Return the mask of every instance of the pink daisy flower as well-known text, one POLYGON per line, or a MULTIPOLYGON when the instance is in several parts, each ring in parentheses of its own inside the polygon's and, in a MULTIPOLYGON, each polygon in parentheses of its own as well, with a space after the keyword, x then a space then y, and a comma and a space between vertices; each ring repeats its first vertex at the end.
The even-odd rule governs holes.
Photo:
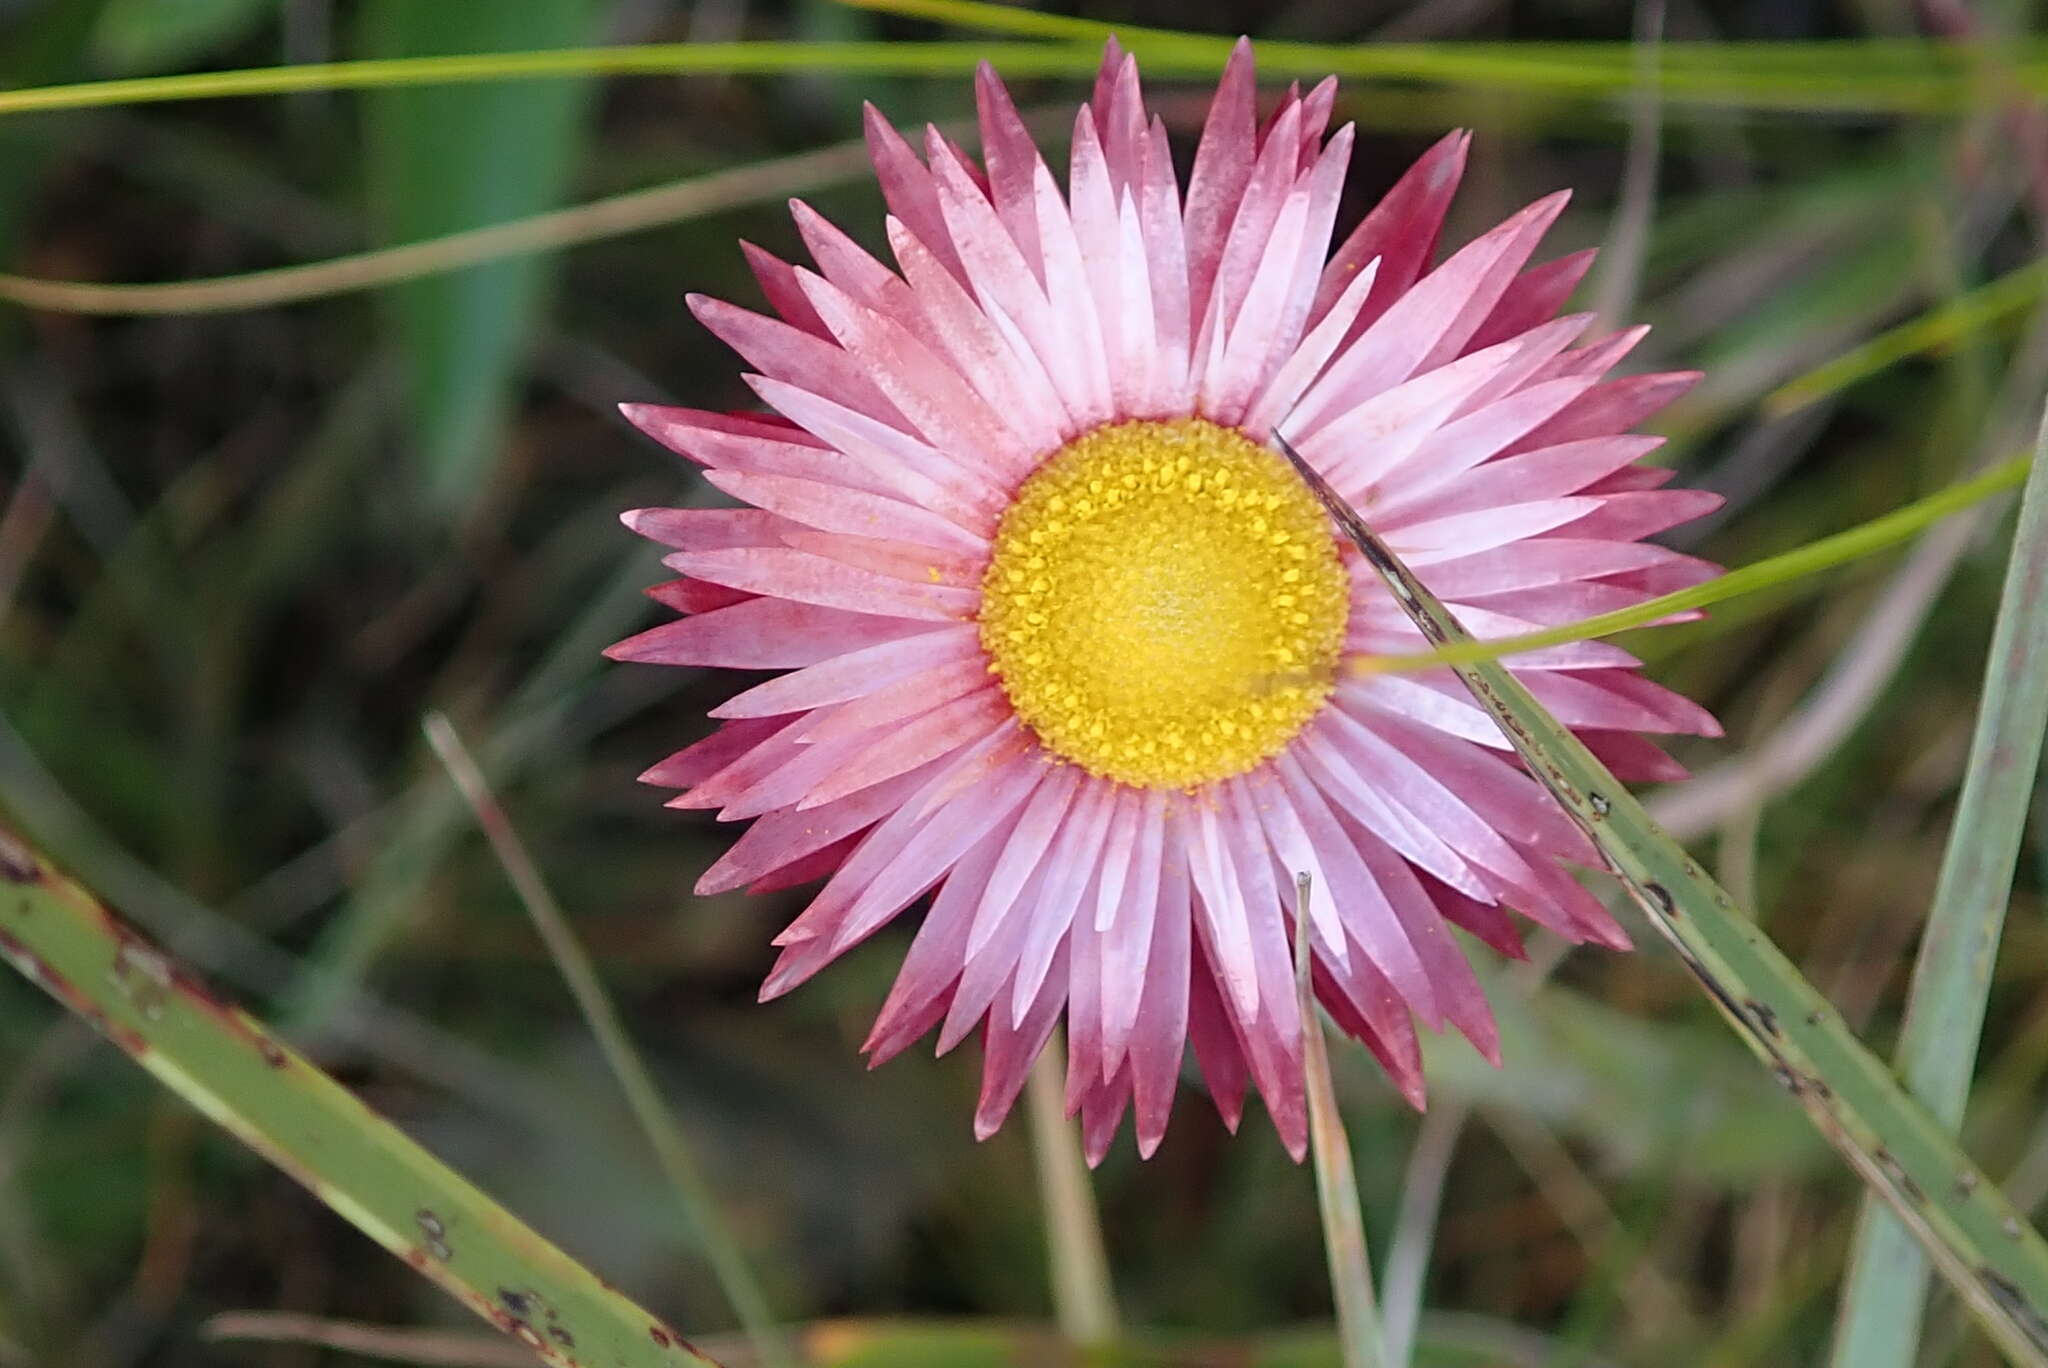
MULTIPOLYGON (((1325 137, 1333 80, 1256 119, 1251 47, 1240 43, 1220 81, 1184 195, 1131 59, 1111 43, 1091 100, 1077 114, 1064 194, 992 70, 977 78, 983 163, 930 129, 921 156, 871 108, 866 129, 887 206, 893 270, 800 202, 792 208, 816 271, 742 245, 777 318, 696 296, 690 308, 755 369, 746 380, 778 417, 627 405, 627 416, 745 507, 635 510, 627 525, 673 550, 655 598, 686 616, 613 647, 620 660, 786 672, 714 708, 723 726, 642 776, 683 793, 670 803, 754 823, 697 883, 699 894, 829 881, 787 930, 761 997, 785 994, 929 893, 934 895, 865 1049, 879 1064, 937 1027, 941 1053, 978 1031, 986 1055, 976 1134, 997 1128, 1064 1011, 1068 1098, 1095 1161, 1133 1106, 1141 1155, 1159 1145, 1188 1046, 1230 1127, 1252 1081, 1292 1153, 1307 1145, 1301 1033, 1290 955, 1295 874, 1310 873, 1313 986, 1332 1019, 1371 1050, 1415 1106, 1424 1099, 1416 1025, 1453 1026, 1497 1061, 1498 1031, 1451 926, 1511 956, 1521 948, 1508 908, 1570 939, 1626 947, 1624 933, 1559 863, 1596 857, 1448 671, 1392 675, 1346 670, 1347 656, 1421 649, 1422 640, 1270 442, 1276 426, 1480 637, 1511 634, 1634 603, 1709 575, 1707 564, 1641 541, 1715 505, 1636 461, 1659 443, 1626 430, 1693 384, 1691 373, 1604 379, 1643 330, 1587 341, 1588 315, 1552 318, 1590 264, 1590 251, 1527 264, 1566 196, 1544 198, 1431 268, 1440 225, 1465 163, 1467 134, 1439 141, 1330 254, 1353 128, 1325 137)), ((1641 733, 1718 733, 1705 710, 1643 678, 1621 649, 1593 641, 1514 657, 1516 674, 1626 780, 1669 780, 1683 772, 1641 733)))

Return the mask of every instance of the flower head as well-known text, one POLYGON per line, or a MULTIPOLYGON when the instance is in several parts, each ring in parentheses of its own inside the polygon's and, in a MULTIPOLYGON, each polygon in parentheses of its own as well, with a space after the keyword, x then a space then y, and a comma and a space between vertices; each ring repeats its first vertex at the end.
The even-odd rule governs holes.
MULTIPOLYGON (((1712 495, 1659 489, 1667 472, 1635 464, 1658 443, 1626 430, 1692 384, 1689 373, 1604 379, 1642 330, 1587 341, 1588 315, 1553 318, 1592 254, 1528 264, 1565 196, 1543 199, 1432 267, 1439 229, 1466 158, 1466 135, 1442 139, 1330 253, 1353 130, 1324 137, 1336 87, 1327 81, 1257 122, 1250 46, 1240 44, 1220 82, 1183 195, 1161 121, 1143 110, 1135 64, 1111 44, 1091 101, 1078 112, 1064 194, 992 71, 978 77, 983 163, 929 129, 921 155, 870 109, 868 136, 888 208, 893 270, 800 202, 793 213, 816 270, 744 248, 777 318, 696 297, 691 309, 755 368, 747 381, 779 417, 629 405, 627 415, 745 507, 637 510, 627 524, 673 550, 655 597, 686 616, 614 647, 618 659, 786 672, 714 708, 722 727, 643 776, 750 828, 697 884, 701 893, 829 880, 786 931, 762 997, 784 994, 931 892, 933 898, 865 1048, 880 1063, 937 1027, 941 1051, 979 1031, 986 1054, 977 1133, 999 1126, 1062 1012, 1067 1019, 1068 1098, 1098 1159, 1133 1103, 1142 1154, 1160 1143, 1187 1045, 1232 1127, 1251 1081, 1295 1154, 1305 1147, 1301 1024, 1290 964, 1294 878, 1309 873, 1314 990, 1417 1106, 1423 1089, 1415 1022, 1455 1028, 1497 1059, 1495 1023, 1450 928, 1517 955, 1513 910, 1571 939, 1625 947, 1621 930, 1558 862, 1595 858, 1450 673, 1358 674, 1347 656, 1419 649, 1420 638, 1270 442, 1276 426, 1480 637, 1510 634, 1626 605, 1704 577, 1712 567, 1640 540, 1711 508, 1712 495)), ((1513 657, 1518 677, 1626 779, 1670 779, 1682 771, 1640 733, 1716 733, 1703 709, 1645 680, 1617 647, 1587 642, 1513 657)))

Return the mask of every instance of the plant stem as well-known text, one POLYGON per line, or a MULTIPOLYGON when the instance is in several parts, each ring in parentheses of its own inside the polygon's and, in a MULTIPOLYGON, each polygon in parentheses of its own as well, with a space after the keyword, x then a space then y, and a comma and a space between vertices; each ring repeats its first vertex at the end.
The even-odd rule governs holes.
POLYGON ((1318 1203, 1345 1368, 1382 1368, 1384 1347, 1350 1147, 1335 1095, 1326 1045, 1312 988, 1309 909, 1312 892, 1311 875, 1298 873, 1295 930, 1296 973, 1303 1041, 1303 1060, 1318 1203))
POLYGON ((712 1269, 762 1362, 772 1368, 791 1368, 794 1362, 738 1242, 725 1221, 679 1125, 624 1026, 593 965, 478 766, 445 714, 430 712, 423 722, 424 733, 471 809, 570 990, 692 1227, 697 1231, 712 1269))
POLYGON ((1057 1056, 1059 1038, 1056 1033, 1034 1062, 1027 1084, 1027 1107, 1046 1224, 1049 1271, 1056 1319, 1064 1337, 1078 1348, 1108 1344, 1118 1338, 1118 1319, 1098 1210, 1073 1123, 1065 1116, 1057 1056))

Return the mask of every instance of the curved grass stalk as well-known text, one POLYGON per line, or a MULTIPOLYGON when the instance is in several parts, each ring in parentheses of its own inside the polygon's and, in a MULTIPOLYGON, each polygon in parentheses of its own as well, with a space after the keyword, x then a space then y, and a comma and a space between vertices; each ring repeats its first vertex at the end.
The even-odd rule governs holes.
POLYGON ((165 1085, 303 1185, 329 1207, 547 1364, 655 1368, 711 1363, 681 1336, 536 1233, 240 1010, 219 1001, 165 953, 148 943, 78 884, 65 877, 4 826, 0 826, 0 957, 124 1050, 165 1085))
MULTIPOLYGON (((186 100, 472 82, 631 75, 752 75, 815 71, 902 75, 956 75, 989 60, 1011 77, 1091 75, 1100 61, 1097 44, 1110 26, 1088 25, 1069 42, 948 43, 738 41, 700 44, 653 44, 323 63, 89 82, 0 92, 0 115, 186 100)), ((1659 80, 1666 100, 1743 108, 1927 114, 1965 110, 1977 105, 1988 51, 1970 43, 1877 43, 1847 40, 1838 43, 1669 45, 1658 54, 1659 80)), ((1323 45, 1272 41, 1260 46, 1261 69, 1268 78, 1333 75, 1551 93, 1565 98, 1602 99, 1631 90, 1638 78, 1630 43, 1323 45)), ((1223 38, 1125 27, 1117 31, 1155 77, 1212 76, 1230 46, 1223 38)), ((2048 92, 2048 46, 2026 41, 2015 54, 1997 54, 2008 89, 2048 92)), ((1006 7, 949 5, 908 10, 892 1, 873 7, 931 13, 1002 12, 1006 7)))
POLYGON ((870 166, 864 143, 852 142, 704 174, 560 209, 428 239, 309 263, 208 279, 148 284, 112 284, 50 280, 0 274, 0 300, 46 311, 118 316, 213 313, 271 307, 380 287, 504 259, 572 247, 700 217, 745 204, 800 193, 853 178, 870 166))
MULTIPOLYGON (((1962 1121, 1974 1072, 1987 997, 2048 720, 2048 453, 2048 415, 2044 415, 2036 463, 2022 501, 1988 659, 1982 699, 1962 788, 1915 969, 1896 1061, 1904 1081, 1942 1124, 1953 1131, 1962 1121)), ((1884 1368, 1911 1364, 1919 1342, 1927 1272, 1925 1259, 1890 1214, 1866 1201, 1857 1229, 1832 1362, 1839 1368, 1884 1368)))
POLYGON ((428 713, 422 726, 428 741, 471 810, 572 995, 690 1224, 696 1229, 706 1257, 759 1362, 767 1368, 794 1368, 789 1347, 775 1324, 766 1295, 711 1190, 678 1121, 622 1021, 591 960, 476 761, 447 717, 438 711, 428 713))
MULTIPOLYGON (((1872 1190, 1887 1201, 1986 1330, 2017 1364, 2048 1367, 2048 1244, 1884 1065, 1859 1042, 1825 1000, 1685 851, 1659 829, 1632 794, 1497 661, 1483 660, 1453 666, 1477 702, 1491 714, 1534 776, 1596 845, 1609 866, 1735 1030, 1872 1190)), ((1275 440, 1426 638, 1442 646, 1471 640, 1448 611, 1289 444, 1275 440)))
POLYGON ((1969 291, 1834 358, 1778 387, 1765 397, 1761 406, 1767 418, 1782 416, 1832 396, 1911 357, 1953 346, 1975 333, 2018 315, 2048 292, 2048 260, 2024 267, 1969 291))
POLYGON ((2025 482, 2032 460, 2018 456, 1973 479, 1963 481, 1858 526, 1630 607, 1545 629, 1481 641, 1459 633, 1444 638, 1431 650, 1402 655, 1354 657, 1347 667, 1359 673, 1405 672, 1444 666, 1459 668, 1495 661, 1527 651, 1606 636, 1652 624, 1670 616, 1795 581, 1897 545, 1940 520, 2025 482))

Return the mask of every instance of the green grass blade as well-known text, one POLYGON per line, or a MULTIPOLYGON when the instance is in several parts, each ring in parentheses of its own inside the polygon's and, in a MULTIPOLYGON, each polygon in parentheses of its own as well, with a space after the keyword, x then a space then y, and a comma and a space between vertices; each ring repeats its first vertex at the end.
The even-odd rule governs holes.
MULTIPOLYGON (((880 75, 961 75, 985 59, 1012 77, 1093 75, 1108 26, 1092 25, 1073 42, 735 42, 631 45, 323 63, 81 83, 0 92, 0 114, 295 92, 566 79, 591 76, 704 74, 739 75, 818 71, 880 75)), ((1958 42, 1700 43, 1666 45, 1658 54, 1658 78, 1666 103, 1709 107, 1906 114, 1953 113, 1977 107, 1983 100, 1980 69, 1989 56, 2005 61, 2010 88, 2027 94, 2048 91, 2048 43, 2029 38, 1994 48, 1958 42)), ((1354 79, 1415 81, 1473 89, 1537 92, 1580 101, 1603 101, 1633 89, 1638 79, 1629 42, 1529 44, 1419 43, 1323 45, 1277 41, 1260 44, 1261 75, 1272 80, 1331 74, 1354 79)), ((1117 31, 1154 77, 1211 78, 1227 55, 1229 39, 1121 26, 1117 31)))
POLYGON ((873 174, 865 142, 857 140, 713 171, 565 207, 404 243, 307 263, 189 280, 135 284, 46 279, 0 274, 0 300, 46 311, 120 316, 217 313, 273 307, 410 281, 502 260, 561 250, 698 218, 752 203, 808 192, 873 174))
POLYGON ((1766 417, 1778 417, 1832 396, 1915 355, 1952 347, 1974 334, 2020 314, 2048 289, 2048 262, 2036 262, 1962 294, 1781 385, 1762 401, 1766 417))
POLYGON ((1634 606, 1536 631, 1482 641, 1460 635, 1423 652, 1401 655, 1356 657, 1349 667, 1363 673, 1419 670, 1447 665, 1458 667, 1499 660, 1521 652, 1606 636, 1652 624, 1672 615, 1785 584, 1897 545, 1938 521, 2025 482, 2032 461, 2019 457, 1860 525, 1634 606))
POLYGON ((565 981, 690 1223, 695 1227, 712 1270, 747 1335, 756 1359, 767 1368, 793 1368, 789 1347, 773 1319, 766 1296, 717 1201, 676 1118, 628 1032, 594 965, 471 753, 444 713, 430 712, 423 723, 426 737, 470 808, 565 981))
POLYGON ((603 1364, 624 1368, 710 1363, 676 1333, 526 1226, 244 1013, 219 1001, 167 955, 150 945, 82 887, 60 874, 6 828, 0 826, 0 957, 104 1034, 174 1092, 309 1189, 323 1203, 550 1365, 603 1364))
MULTIPOLYGON (((1630 893, 1735 1029, 1867 1184, 1889 1202, 1992 1337, 2020 1364, 2048 1366, 2048 1246, 1933 1117, 1905 1092, 1892 1072, 1862 1045, 1797 969, 1577 739, 1550 716, 1508 669, 1493 660, 1454 667, 1478 703, 1492 715, 1530 770, 1590 838, 1630 893)), ((1443 646, 1470 639, 1450 613, 1297 453, 1279 443, 1427 640, 1443 646)))
MULTIPOLYGON (((385 239, 401 245, 553 209, 559 203, 584 123, 589 84, 578 80, 525 89, 501 86, 382 90, 366 100, 368 176, 375 219, 385 239)), ((458 514, 474 507, 497 460, 512 394, 552 272, 551 259, 529 256, 397 286, 388 297, 409 369, 418 474, 433 507, 458 514)), ((525 0, 511 5, 417 4, 412 0, 378 0, 363 12, 367 48, 383 56, 407 57, 540 46, 581 40, 594 25, 591 0, 525 0)))
MULTIPOLYGON (((2044 414, 2032 471, 2022 502, 1993 635, 1970 757, 1915 971, 1896 1063, 1902 1078, 1936 1119, 1952 1130, 1959 1127, 1969 1097, 1989 987, 2048 721, 2048 414, 2044 414)), ((1854 1246, 1833 1360, 1837 1368, 1903 1368, 1912 1362, 1919 1342, 1927 1272, 1925 1259, 1895 1218, 1866 1200, 1854 1246)))

